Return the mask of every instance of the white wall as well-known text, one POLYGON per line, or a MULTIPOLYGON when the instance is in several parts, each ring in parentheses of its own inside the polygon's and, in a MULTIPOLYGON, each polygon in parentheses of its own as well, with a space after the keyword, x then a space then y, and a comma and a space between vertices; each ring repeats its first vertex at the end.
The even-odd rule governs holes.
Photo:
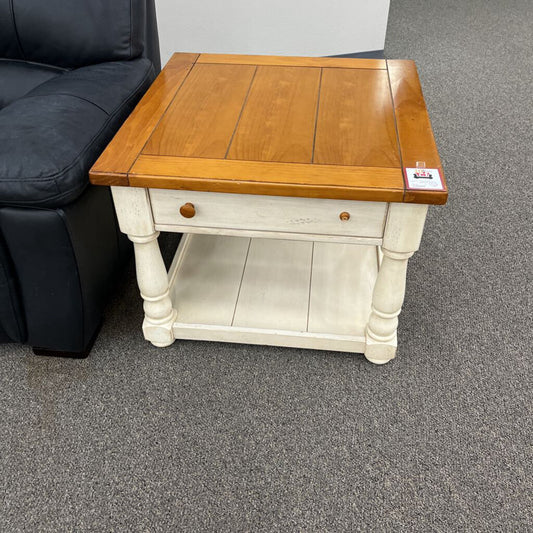
POLYGON ((334 55, 384 49, 389 4, 389 0, 184 0, 156 0, 157 8, 162 60, 164 65, 174 51, 189 52, 237 53, 281 55, 308 55, 313 56, 334 55))

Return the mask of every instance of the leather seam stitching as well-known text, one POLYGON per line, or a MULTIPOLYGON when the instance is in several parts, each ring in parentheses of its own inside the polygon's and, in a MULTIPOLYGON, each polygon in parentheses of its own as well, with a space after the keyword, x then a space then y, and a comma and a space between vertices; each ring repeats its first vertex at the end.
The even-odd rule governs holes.
POLYGON ((80 332, 81 334, 82 345, 85 345, 85 330, 86 308, 85 301, 83 297, 83 291, 78 257, 76 253, 76 248, 75 248, 71 230, 68 223, 68 219, 65 212, 62 208, 57 208, 57 214, 62 221, 71 244, 70 248, 73 256, 76 272, 77 282, 77 287, 79 291, 82 312, 80 332))
POLYGON ((28 95, 28 98, 34 98, 50 96, 65 96, 70 97, 84 101, 98 108, 108 116, 110 116, 110 113, 100 106, 94 102, 93 102, 86 98, 77 95, 64 92, 53 92, 49 93, 40 94, 32 95, 28 95))
POLYGON ((132 6, 132 0, 130 0, 130 30, 129 49, 129 56, 131 60, 132 58, 132 49, 133 29, 133 25, 132 6))
POLYGON ((26 59, 26 55, 22 46, 15 18, 15 13, 14 9, 13 0, 10 0, 10 8, 13 26, 20 54, 22 55, 23 59, 26 59))
MULTIPOLYGON (((6 290, 8 294, 10 307, 12 313, 15 317, 17 316, 14 295, 9 289, 8 275, 7 268, 2 264, 0 267, 2 270, 4 277, 6 281, 6 290)), ((27 336, 23 334, 23 330, 22 330, 18 320, 15 318, 15 323, 19 338, 23 339, 27 336)), ((25 314, 22 310, 23 318, 25 322, 25 314)), ((18 300, 20 307, 22 307, 22 302, 18 300)))
POLYGON ((5 63, 20 63, 25 65, 28 64, 40 68, 44 70, 57 72, 58 75, 65 72, 69 72, 71 69, 55 66, 50 64, 37 62, 24 59, 6 58, 0 58, 0 64, 5 63))
MULTIPOLYGON (((79 191, 81 192, 86 188, 87 184, 85 183, 80 186, 66 192, 62 192, 52 197, 49 197, 43 200, 29 201, 25 200, 18 203, 16 202, 2 202, 1 205, 3 207, 24 208, 39 209, 48 209, 53 210, 58 208, 55 208, 40 204, 47 203, 50 201, 57 201, 69 196, 79 191)), ((57 189, 57 183, 56 186, 57 189)))

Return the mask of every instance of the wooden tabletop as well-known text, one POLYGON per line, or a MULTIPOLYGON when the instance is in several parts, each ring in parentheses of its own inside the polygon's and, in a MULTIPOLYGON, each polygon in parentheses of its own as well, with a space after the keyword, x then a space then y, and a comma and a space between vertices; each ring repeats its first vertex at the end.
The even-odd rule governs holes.
POLYGON ((91 170, 90 179, 93 184, 306 197, 439 204, 446 203, 447 189, 415 65, 412 61, 394 60, 257 56, 177 53, 171 59, 91 170), (424 173, 405 169, 418 169, 440 173, 437 185, 424 179, 424 173))

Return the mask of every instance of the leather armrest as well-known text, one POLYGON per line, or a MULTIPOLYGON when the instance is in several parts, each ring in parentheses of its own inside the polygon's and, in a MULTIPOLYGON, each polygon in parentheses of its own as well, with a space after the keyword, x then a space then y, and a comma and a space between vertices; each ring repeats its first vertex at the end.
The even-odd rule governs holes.
POLYGON ((121 61, 97 64, 69 71, 46 82, 0 111, 0 204, 52 207, 64 205, 76 199, 87 186, 89 169, 154 79, 155 73, 152 63, 146 57, 128 61, 121 61))

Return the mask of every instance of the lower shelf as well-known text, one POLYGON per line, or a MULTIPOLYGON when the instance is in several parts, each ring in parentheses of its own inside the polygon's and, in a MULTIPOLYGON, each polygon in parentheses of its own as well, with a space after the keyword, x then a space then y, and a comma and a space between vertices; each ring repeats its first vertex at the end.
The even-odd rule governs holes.
POLYGON ((370 312, 371 298, 378 270, 378 255, 376 246, 348 244, 262 239, 212 235, 189 235, 183 237, 169 273, 171 297, 178 314, 174 327, 175 338, 274 345, 357 352, 365 351, 365 329, 370 312))

